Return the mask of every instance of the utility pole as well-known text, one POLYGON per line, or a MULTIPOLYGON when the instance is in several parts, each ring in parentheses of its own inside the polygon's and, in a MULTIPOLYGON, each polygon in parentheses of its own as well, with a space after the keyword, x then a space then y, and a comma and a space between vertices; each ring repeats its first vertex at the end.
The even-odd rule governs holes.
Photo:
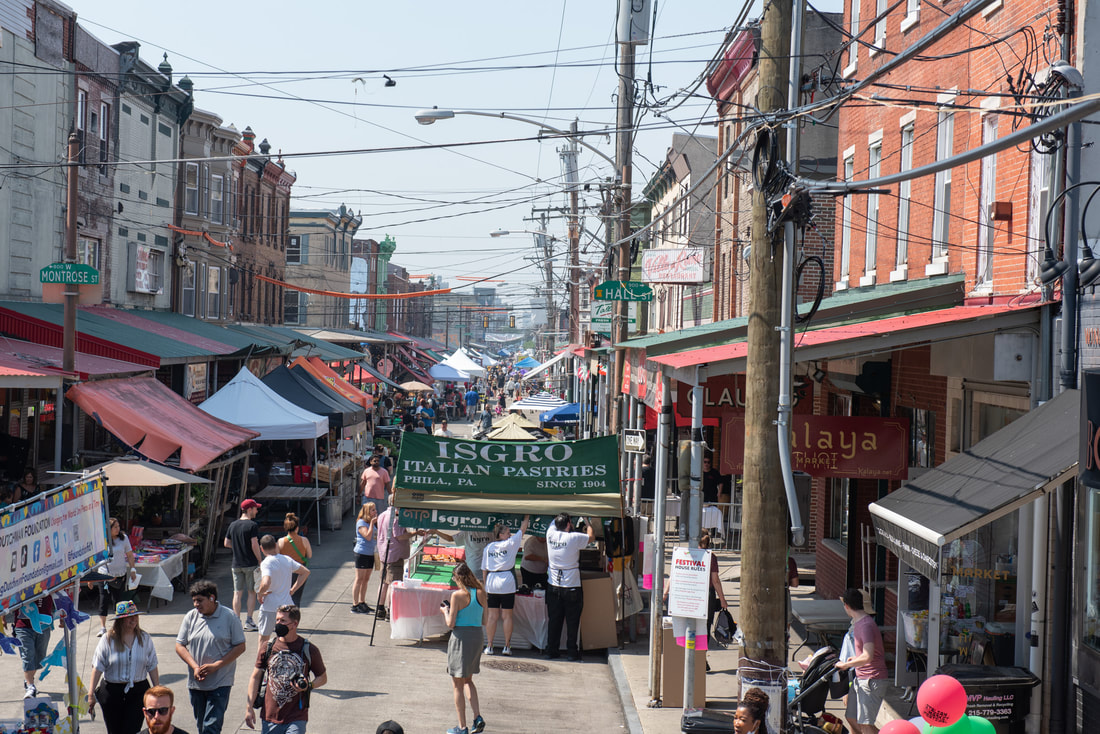
MULTIPOLYGON (((68 158, 66 204, 66 224, 64 262, 75 263, 77 258, 78 194, 78 168, 80 139, 74 131, 68 137, 68 158)), ((75 368, 76 318, 79 293, 79 286, 74 284, 65 284, 64 289, 63 328, 63 371, 71 373, 75 368)))
MULTIPOLYGON (((554 346, 554 334, 557 330, 559 318, 554 305, 553 272, 553 239, 546 234, 536 234, 536 238, 545 264, 546 284, 546 315, 547 323, 545 345, 547 353, 552 353, 554 346)), ((540 218, 539 232, 546 233, 548 225, 548 215, 542 211, 540 218)))
MULTIPOLYGON (((616 159, 620 174, 620 185, 615 198, 617 203, 618 223, 616 234, 620 243, 617 254, 618 280, 629 281, 630 265, 630 243, 624 240, 630 233, 632 165, 633 116, 635 61, 635 48, 631 38, 620 31, 619 43, 620 51, 618 99, 616 127, 616 159)), ((612 343, 615 359, 613 371, 609 376, 610 388, 610 432, 617 434, 623 429, 621 389, 625 360, 625 351, 618 347, 627 338, 627 325, 628 305, 626 301, 615 301, 612 320, 612 343)), ((625 7, 629 13, 630 3, 620 3, 620 14, 625 7)))
MULTIPOLYGON (((745 446, 743 485, 743 526, 746 531, 742 554, 741 628, 745 637, 739 670, 746 676, 768 679, 751 671, 786 667, 786 575, 787 512, 774 411, 779 401, 780 311, 780 285, 782 269, 793 265, 784 262, 782 228, 769 235, 767 205, 761 191, 752 192, 752 249, 750 255, 750 313, 748 319, 746 373, 745 446)), ((775 0, 765 6, 761 27, 758 108, 766 116, 785 108, 787 100, 792 0, 775 0)))
POLYGON ((580 279, 579 254, 581 226, 579 216, 579 180, 577 155, 580 150, 575 137, 578 130, 578 120, 571 122, 570 131, 574 135, 559 152, 561 157, 563 172, 569 195, 568 241, 569 251, 569 282, 568 286, 569 300, 569 344, 580 343, 579 316, 580 301, 579 296, 580 279))

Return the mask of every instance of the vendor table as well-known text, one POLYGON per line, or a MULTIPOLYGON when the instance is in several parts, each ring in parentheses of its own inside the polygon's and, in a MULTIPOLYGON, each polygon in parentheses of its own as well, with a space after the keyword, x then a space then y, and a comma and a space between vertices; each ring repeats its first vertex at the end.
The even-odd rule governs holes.
POLYGON ((140 547, 135 553, 135 569, 141 577, 139 586, 150 587, 150 596, 147 609, 153 597, 165 600, 170 602, 174 595, 172 580, 182 575, 185 569, 187 554, 191 551, 191 546, 187 546, 169 555, 147 553, 140 547))
POLYGON ((262 504, 266 501, 281 501, 296 502, 300 522, 305 522, 306 516, 301 509, 303 504, 313 502, 314 520, 317 530, 317 545, 321 545, 320 534, 320 499, 328 494, 330 487, 310 486, 280 485, 272 485, 265 487, 253 497, 262 504))
MULTIPOLYGON (((391 639, 420 640, 426 637, 444 634, 448 631, 439 604, 445 599, 449 599, 455 589, 423 586, 418 587, 408 586, 403 582, 397 580, 391 588, 391 639)), ((512 647, 533 647, 545 650, 548 627, 545 599, 540 596, 517 595, 513 617, 514 625, 512 647)), ((503 624, 497 627, 497 639, 494 644, 503 645, 503 624)))
MULTIPOLYGON (((702 527, 706 529, 719 529, 722 525, 722 512, 718 507, 710 505, 704 505, 702 513, 702 527)), ((678 518, 680 513, 680 508, 681 498, 673 495, 666 497, 665 504, 665 510, 666 520, 678 518)))
POLYGON ((803 647, 812 644, 818 646, 829 643, 829 635, 843 635, 851 625, 851 619, 845 611, 843 602, 839 600, 795 599, 791 602, 792 614, 806 629, 806 638, 795 651, 794 655, 803 647))

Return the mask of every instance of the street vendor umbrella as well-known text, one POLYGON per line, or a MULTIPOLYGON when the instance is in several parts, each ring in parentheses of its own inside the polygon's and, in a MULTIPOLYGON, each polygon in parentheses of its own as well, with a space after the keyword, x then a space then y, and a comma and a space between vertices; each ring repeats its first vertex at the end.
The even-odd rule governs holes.
POLYGON ((419 381, 414 380, 401 383, 400 389, 407 392, 431 392, 434 388, 419 381))
POLYGON ((579 419, 579 403, 568 403, 559 407, 547 411, 540 414, 540 420, 542 423, 555 422, 559 423, 572 422, 577 422, 579 419))
POLYGON ((509 410, 545 411, 567 405, 567 402, 546 392, 541 392, 513 403, 509 406, 509 410))
POLYGON ((105 483, 109 486, 158 487, 184 484, 213 484, 212 480, 176 469, 131 457, 121 457, 86 469, 85 474, 91 474, 102 470, 105 475, 105 483))

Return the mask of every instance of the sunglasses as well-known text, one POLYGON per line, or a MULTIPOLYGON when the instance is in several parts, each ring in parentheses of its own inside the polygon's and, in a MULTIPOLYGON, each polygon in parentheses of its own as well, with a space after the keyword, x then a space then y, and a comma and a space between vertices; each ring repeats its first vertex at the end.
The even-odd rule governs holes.
POLYGON ((142 709, 147 717, 163 716, 167 716, 171 710, 171 706, 162 706, 160 707, 148 707, 142 709))

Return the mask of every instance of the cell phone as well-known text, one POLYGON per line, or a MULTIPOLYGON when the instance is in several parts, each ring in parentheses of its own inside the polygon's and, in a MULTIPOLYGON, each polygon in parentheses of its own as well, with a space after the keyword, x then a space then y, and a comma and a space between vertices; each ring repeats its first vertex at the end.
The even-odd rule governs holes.
POLYGON ((445 599, 441 601, 441 606, 449 608, 450 606, 450 601, 446 599, 445 599))

